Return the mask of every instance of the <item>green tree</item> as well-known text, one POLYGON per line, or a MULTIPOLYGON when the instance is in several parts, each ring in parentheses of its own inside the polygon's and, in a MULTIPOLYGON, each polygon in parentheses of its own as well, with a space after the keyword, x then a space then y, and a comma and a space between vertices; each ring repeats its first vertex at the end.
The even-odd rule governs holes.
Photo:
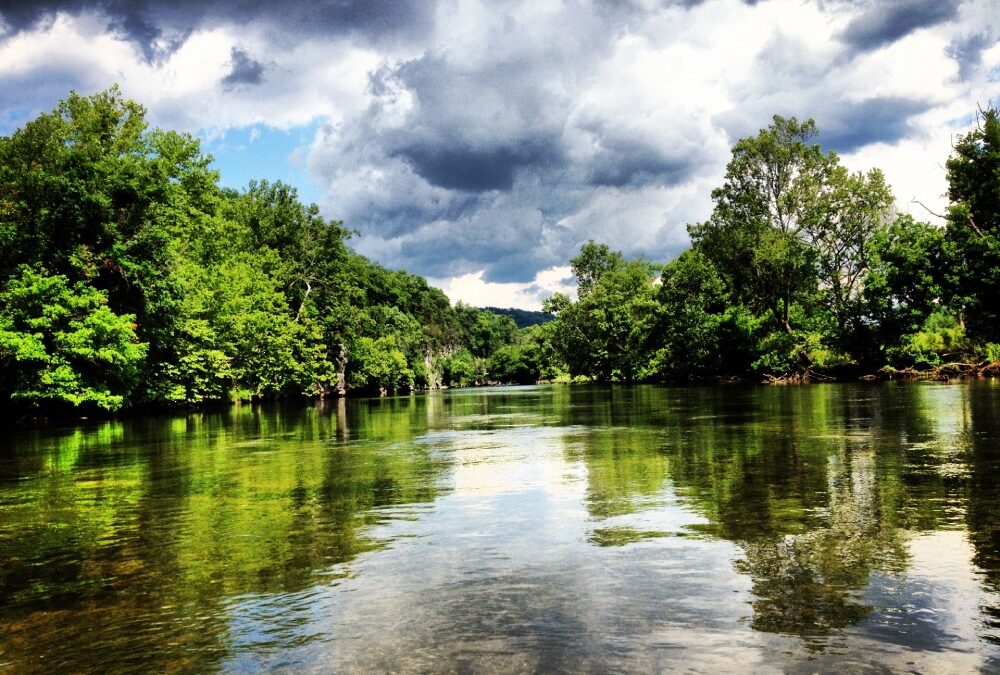
POLYGON ((577 302, 572 302, 565 296, 557 294, 546 302, 544 310, 558 314, 550 329, 554 348, 572 376, 583 376, 601 381, 637 381, 647 372, 651 337, 658 309, 653 282, 658 268, 644 260, 624 260, 621 254, 590 242, 583 247, 581 254, 572 261, 579 285, 584 291, 577 302))
POLYGON ((134 330, 134 316, 116 314, 108 307, 106 294, 82 282, 72 283, 63 275, 52 275, 23 265, 14 277, 8 280, 0 293, 0 369, 3 392, 12 399, 37 406, 48 404, 90 405, 109 410, 117 410, 127 401, 146 353, 147 345, 139 342, 134 330))
POLYGON ((679 379, 718 374, 741 374, 747 372, 753 359, 748 312, 741 306, 733 302, 725 280, 706 256, 696 249, 689 249, 665 266, 661 277, 662 283, 656 296, 661 306, 655 338, 657 349, 650 366, 651 374, 670 379, 679 379))
POLYGON ((947 238, 955 285, 954 304, 962 311, 970 337, 977 341, 1000 342, 1000 114, 994 106, 979 112, 977 127, 957 140, 953 154, 946 163, 949 186, 948 195, 952 202, 947 215, 947 238))
POLYGON ((693 244, 729 278, 736 298, 758 312, 766 312, 778 330, 793 335, 793 305, 810 301, 816 289, 815 252, 806 242, 805 226, 815 209, 815 199, 836 161, 835 155, 826 155, 818 145, 809 143, 817 133, 814 121, 800 122, 775 115, 773 124, 755 137, 742 139, 733 147, 733 156, 727 167, 724 185, 711 193, 716 205, 710 221, 689 227, 693 244))
POLYGON ((541 380, 553 380, 560 374, 557 356, 553 353, 550 335, 554 326, 551 321, 544 324, 536 324, 521 330, 512 343, 501 346, 490 358, 488 364, 488 376, 490 380, 504 383, 525 384, 533 384, 541 380))
POLYGON ((585 298, 597 284, 605 274, 614 270, 620 269, 624 262, 623 258, 620 252, 611 251, 607 244, 596 244, 592 239, 582 246, 580 253, 571 260, 571 268, 577 279, 577 294, 580 299, 585 298))
POLYGON ((117 314, 134 314, 137 336, 149 346, 142 382, 159 382, 164 365, 176 363, 179 355, 173 348, 173 337, 184 329, 178 318, 181 295, 173 272, 198 242, 210 239, 203 234, 211 224, 218 197, 217 174, 209 168, 211 158, 201 154, 198 141, 187 135, 147 129, 144 109, 115 88, 87 97, 73 93, 50 113, 43 114, 0 142, 0 278, 9 278, 20 264, 41 265, 45 270, 87 283, 105 292, 110 309, 117 314))
POLYGON ((360 337, 350 347, 351 358, 348 370, 348 384, 354 389, 370 393, 395 391, 412 386, 414 373, 408 367, 405 355, 398 347, 394 336, 389 335, 378 338, 360 337))
POLYGON ((462 348, 441 358, 442 377, 443 383, 448 386, 468 386, 481 383, 485 377, 485 366, 468 349, 462 348))
POLYGON ((873 363, 889 361, 894 365, 912 365, 930 361, 927 356, 915 357, 905 356, 908 350, 899 351, 901 346, 914 343, 912 336, 923 331, 925 323, 931 315, 942 310, 948 291, 947 271, 950 266, 944 229, 913 219, 910 215, 902 214, 886 229, 876 234, 869 244, 870 266, 864 289, 865 312, 870 329, 869 346, 871 353, 868 360, 873 363))
POLYGON ((463 341, 475 357, 488 358, 502 346, 511 344, 517 335, 518 329, 513 319, 507 316, 502 316, 486 310, 479 309, 458 303, 455 308, 455 312, 462 327, 464 337, 463 341))
POLYGON ((828 311, 835 316, 840 347, 859 352, 866 337, 864 290, 871 263, 872 242, 887 228, 891 218, 893 197, 881 171, 874 169, 866 174, 848 172, 846 168, 835 164, 829 168, 806 210, 803 225, 805 239, 815 252, 821 299, 828 311))
POLYGON ((742 139, 735 145, 723 186, 713 191, 715 208, 709 221, 689 227, 694 247, 708 258, 726 279, 734 303, 744 305, 759 323, 756 368, 769 372, 807 369, 813 365, 830 365, 848 358, 847 351, 862 353, 868 328, 865 324, 863 290, 870 266, 869 243, 888 224, 892 197, 880 171, 852 174, 842 167, 835 153, 824 153, 818 144, 811 143, 817 133, 815 124, 775 116, 773 124, 755 137, 742 139))

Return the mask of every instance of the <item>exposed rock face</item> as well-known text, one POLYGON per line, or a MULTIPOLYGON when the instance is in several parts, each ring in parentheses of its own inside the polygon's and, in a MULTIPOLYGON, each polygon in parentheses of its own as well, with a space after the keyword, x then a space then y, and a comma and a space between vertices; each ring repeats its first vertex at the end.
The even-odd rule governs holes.
POLYGON ((424 346, 424 362, 427 373, 427 389, 439 389, 442 385, 442 375, 440 371, 434 368, 432 353, 429 346, 424 346))
POLYGON ((346 385, 346 381, 345 377, 346 367, 349 361, 346 348, 343 344, 337 344, 335 348, 336 354, 334 358, 336 369, 337 380, 334 389, 335 394, 342 397, 347 394, 346 385))

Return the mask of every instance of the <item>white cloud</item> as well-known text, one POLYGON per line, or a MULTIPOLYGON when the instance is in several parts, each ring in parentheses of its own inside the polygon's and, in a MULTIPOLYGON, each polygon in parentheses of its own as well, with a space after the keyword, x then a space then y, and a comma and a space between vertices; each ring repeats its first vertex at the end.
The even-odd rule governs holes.
POLYGON ((428 279, 432 285, 441 288, 453 303, 461 302, 465 304, 480 307, 514 307, 532 310, 541 310, 543 301, 556 293, 562 293, 575 298, 576 286, 570 266, 557 266, 539 271, 531 283, 496 283, 483 280, 484 270, 480 270, 448 279, 428 279))
MULTIPOLYGON (((176 50, 160 61, 149 63, 135 44, 123 39, 95 14, 72 16, 60 13, 52 22, 18 34, 0 43, 0 81, 35 79, 44 81, 55 71, 83 94, 119 83, 126 95, 145 104, 155 124, 194 132, 219 133, 228 129, 258 124, 283 129, 306 124, 318 118, 338 120, 367 104, 369 74, 385 56, 371 48, 356 46, 344 38, 325 40, 310 38, 299 42, 291 49, 274 49, 268 39, 266 27, 242 27, 218 26, 194 29, 176 50), (260 86, 225 89, 220 82, 230 71, 234 47, 255 56, 265 67, 260 86)), ((55 103, 24 91, 19 105, 49 110, 55 103)))

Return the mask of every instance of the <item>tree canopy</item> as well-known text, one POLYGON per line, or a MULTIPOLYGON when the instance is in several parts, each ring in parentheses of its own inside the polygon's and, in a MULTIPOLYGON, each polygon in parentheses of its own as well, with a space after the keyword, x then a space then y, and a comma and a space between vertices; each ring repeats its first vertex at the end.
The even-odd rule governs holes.
POLYGON ((351 230, 300 200, 293 186, 256 180, 242 190, 224 189, 197 139, 185 134, 147 127, 144 108, 113 88, 89 97, 75 94, 0 141, 0 393, 13 409, 119 409, 127 406, 412 390, 419 388, 568 378, 628 382, 717 377, 806 377, 810 372, 934 366, 956 360, 1000 360, 1000 125, 996 108, 979 111, 977 127, 958 138, 947 168, 951 205, 943 228, 895 212, 891 190, 880 171, 850 172, 835 153, 822 150, 816 123, 775 116, 771 125, 735 144, 708 220, 690 225, 691 248, 665 264, 626 257, 606 243, 587 242, 570 262, 577 281, 576 297, 554 294, 539 313, 457 306, 420 276, 380 266, 350 249, 351 230))

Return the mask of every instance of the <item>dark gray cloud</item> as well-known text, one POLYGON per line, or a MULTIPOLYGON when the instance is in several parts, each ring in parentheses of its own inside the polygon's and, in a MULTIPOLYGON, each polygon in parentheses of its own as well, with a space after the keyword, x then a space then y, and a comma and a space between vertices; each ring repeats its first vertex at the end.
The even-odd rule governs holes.
POLYGON ((875 143, 894 143, 909 134, 911 118, 933 107, 935 102, 924 99, 897 97, 875 97, 859 101, 823 97, 821 92, 808 92, 804 97, 771 97, 755 103, 748 116, 746 108, 739 113, 732 112, 720 117, 719 122, 728 129, 733 139, 754 135, 771 121, 771 113, 803 120, 810 118, 815 120, 819 133, 817 140, 825 150, 832 150, 842 154, 853 152, 864 146, 875 143))
POLYGON ((949 46, 949 54, 958 62, 960 70, 959 74, 962 79, 968 78, 981 63, 983 51, 993 45, 996 41, 987 32, 965 35, 954 40, 949 46))
POLYGON ((667 154, 645 139, 616 136, 606 131, 600 134, 600 147, 588 163, 588 181, 591 185, 616 187, 639 186, 654 183, 672 185, 683 183, 698 172, 700 164, 697 157, 667 154))
POLYGON ((957 0, 879 0, 867 6, 860 15, 850 22, 843 32, 842 37, 849 45, 862 50, 871 50, 893 42, 918 29, 935 25, 953 18, 956 14, 958 6, 957 0))
POLYGON ((448 189, 475 192, 491 190, 509 191, 513 186, 515 173, 518 169, 548 161, 553 149, 543 142, 526 141, 515 145, 473 148, 465 147, 450 147, 446 144, 409 147, 398 151, 415 169, 417 173, 432 185, 448 189))
POLYGON ((821 134, 819 138, 825 149, 847 153, 869 144, 879 142, 892 143, 906 136, 909 131, 909 118, 933 107, 930 101, 895 97, 877 97, 858 102, 848 101, 838 101, 836 106, 827 112, 828 118, 816 117, 821 134))
POLYGON ((379 78, 373 78, 372 92, 385 94, 390 86, 403 89, 415 98, 416 106, 410 113, 406 127, 389 131, 381 135, 388 155, 401 157, 432 185, 452 189, 475 191, 512 189, 516 172, 533 167, 552 167, 560 162, 559 133, 566 119, 568 102, 545 88, 552 82, 528 59, 515 54, 510 59, 486 63, 471 72, 467 64, 430 55, 382 71, 379 78))
POLYGON ((57 12, 78 15, 85 12, 98 12, 107 18, 108 26, 140 47, 150 62, 170 54, 194 28, 223 24, 243 24, 258 23, 269 26, 276 40, 312 35, 332 36, 359 34, 376 43, 421 34, 432 26, 434 9, 433 2, 412 2, 408 0, 327 0, 318 3, 311 0, 283 0, 279 2, 258 0, 175 0, 167 1, 133 0, 0 0, 0 16, 16 32, 50 21, 57 12))
MULTIPOLYGON (((725 165, 711 124, 701 125, 679 118, 662 127, 643 118, 661 113, 656 107, 637 105, 634 112, 598 97, 580 107, 581 85, 612 50, 620 30, 631 30, 650 9, 624 2, 601 5, 597 12, 564 15, 560 29, 574 41, 535 36, 526 26, 499 24, 481 49, 462 55, 431 51, 418 58, 378 69, 369 82, 374 103, 356 119, 345 121, 339 137, 322 147, 319 174, 330 177, 331 208, 363 232, 362 250, 382 260, 440 278, 485 269, 487 281, 526 281, 541 267, 563 263, 588 237, 609 241, 631 253, 667 260, 683 243, 683 223, 705 215, 686 206, 643 208, 648 199, 665 199, 656 191, 678 189, 725 165), (348 197, 360 185, 360 198, 348 197)), ((716 120, 731 140, 756 133, 775 113, 818 120, 823 147, 845 153, 874 142, 894 142, 909 132, 908 119, 931 106, 929 101, 879 95, 860 102, 830 95, 829 72, 850 65, 851 50, 812 55, 806 38, 777 32, 757 57, 754 73, 732 92, 736 104, 716 120)))
POLYGON ((256 85, 261 83, 264 70, 264 66, 253 58, 244 50, 234 47, 231 51, 232 58, 231 63, 232 69, 222 80, 223 85, 230 87, 242 85, 256 85))
POLYGON ((933 107, 937 93, 931 90, 909 97, 880 95, 876 88, 882 83, 872 83, 872 91, 853 92, 853 98, 836 91, 829 80, 831 72, 849 68, 855 52, 846 52, 831 60, 801 58, 806 49, 795 39, 780 35, 772 40, 756 59, 754 76, 748 82, 743 105, 719 116, 718 121, 726 130, 732 140, 756 134, 760 128, 769 124, 774 114, 801 119, 814 119, 820 134, 818 140, 825 149, 847 154, 871 143, 893 143, 907 135, 911 118, 933 107), (768 82, 771 90, 761 91, 759 82, 768 82), (864 98, 856 98, 859 93, 869 95, 864 98))

